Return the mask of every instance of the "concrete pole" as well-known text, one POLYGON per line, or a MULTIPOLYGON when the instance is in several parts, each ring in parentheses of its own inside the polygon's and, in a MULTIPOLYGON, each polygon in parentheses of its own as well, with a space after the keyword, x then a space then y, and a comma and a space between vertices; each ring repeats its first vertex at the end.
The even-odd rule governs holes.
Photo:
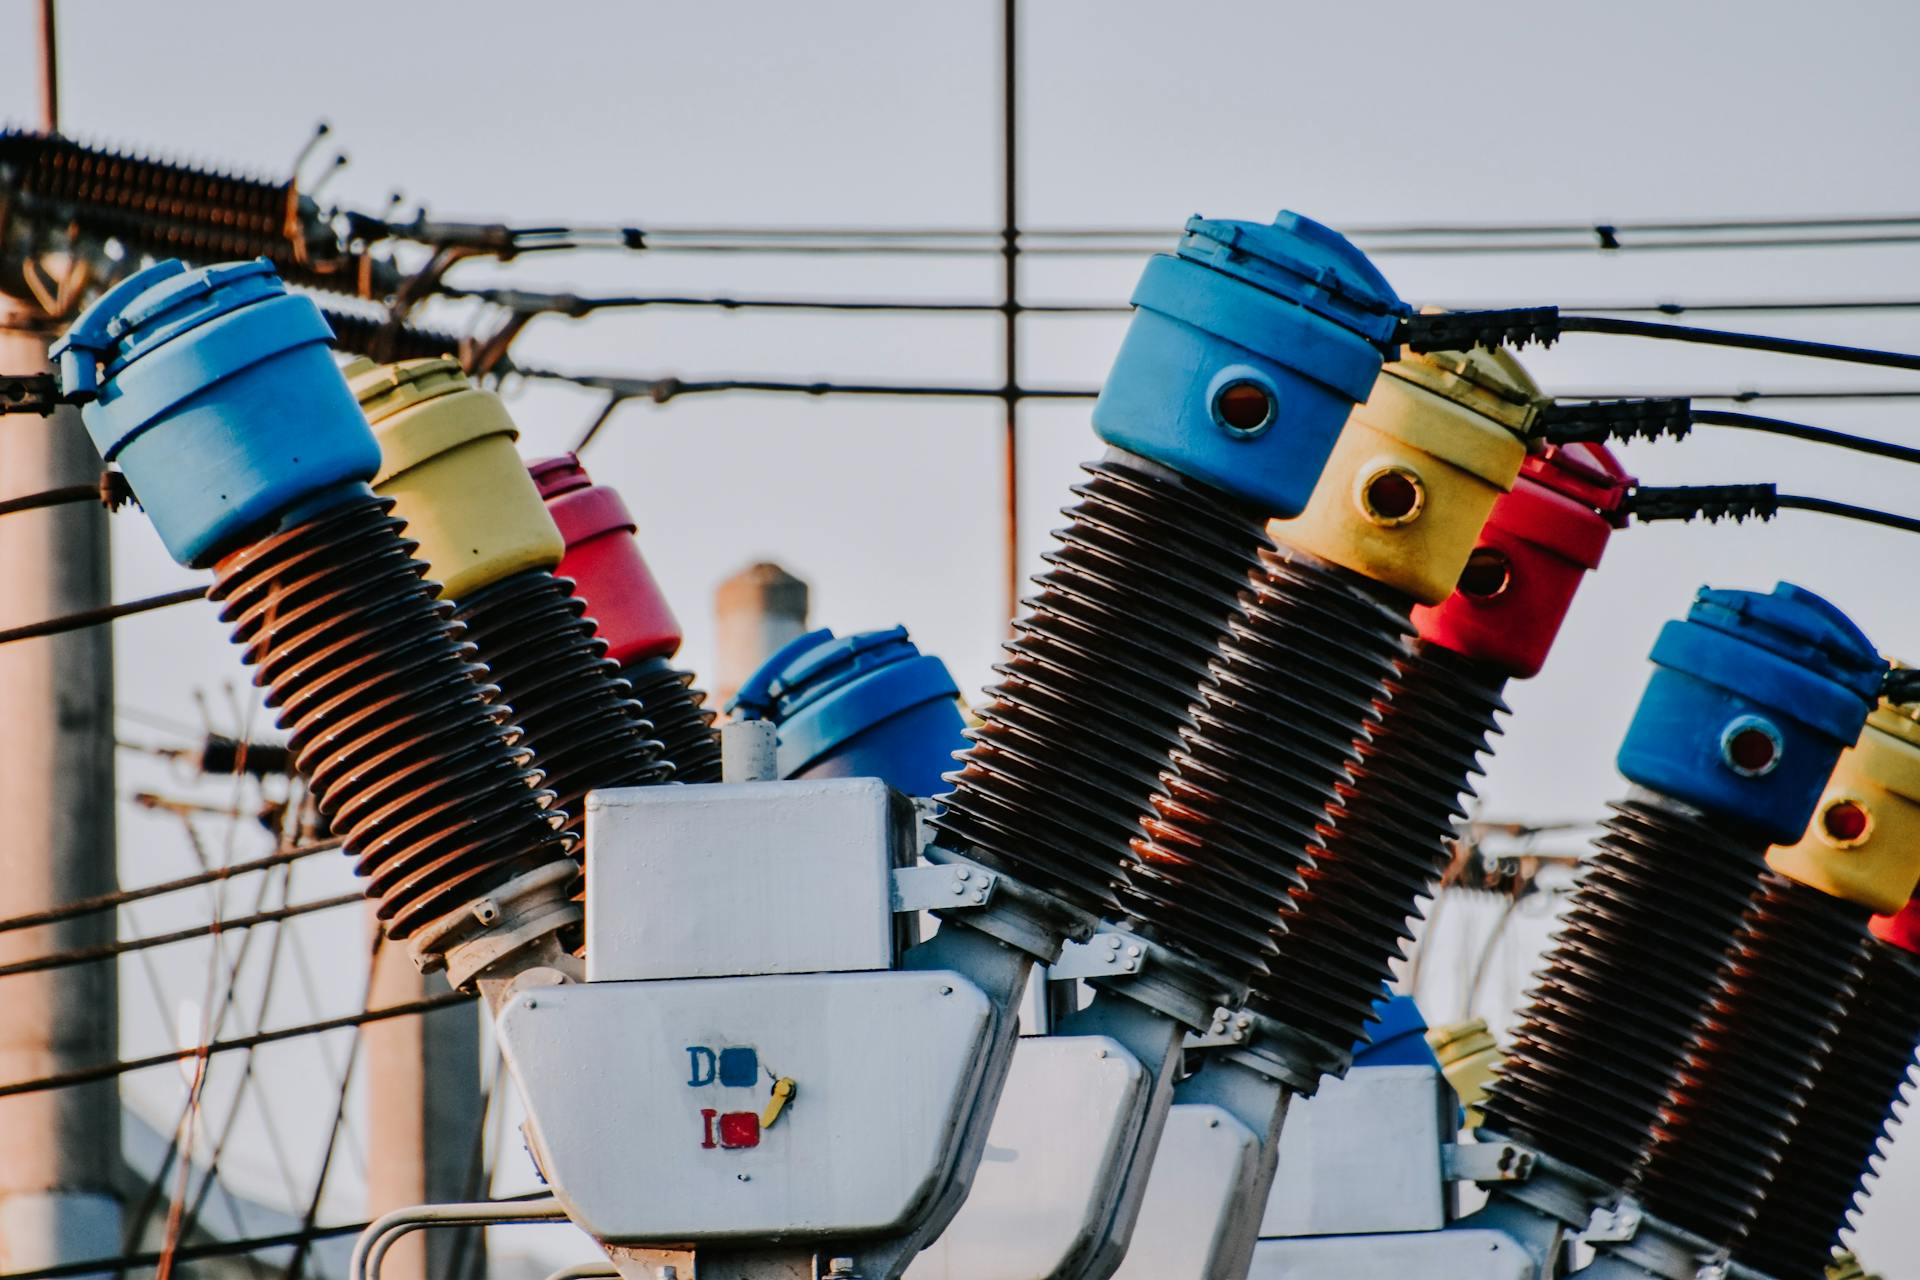
MULTIPOLYGON (((476 1006, 453 1006, 417 1016, 373 1022, 362 1028, 367 1097, 368 1219, 401 1207, 487 1198, 488 1189, 473 1183, 485 1113, 480 1077, 480 1012, 476 1006)), ((482 1230, 416 1232, 394 1246, 381 1271, 385 1280, 466 1280, 486 1274, 482 1230)), ((423 976, 413 965, 403 944, 388 943, 379 950, 368 1005, 375 1008, 426 998, 449 990, 443 975, 423 976)))
MULTIPOLYGON (((116 890, 112 632, 105 626, 0 646, 0 918, 38 911, 116 890)), ((121 1156, 117 1081, 0 1097, 0 1272, 116 1255, 122 1247, 120 1205, 114 1189, 121 1156)), ((32 1078, 112 1061, 117 1055, 117 969, 111 960, 0 979, 0 1082, 32 1078)), ((92 503, 0 516, 0 613, 6 626, 102 606, 110 601, 108 513, 92 503)), ((0 420, 0 493, 7 497, 97 480, 101 463, 74 411, 43 420, 28 416, 0 420)), ((0 932, 0 964, 114 941, 117 916, 110 911, 44 927, 0 932)), ((0 296, 0 373, 44 370, 49 330, 36 312, 0 296)))
POLYGON ((774 563, 761 561, 722 581, 715 594, 716 645, 715 693, 718 705, 725 707, 741 685, 774 651, 806 631, 809 606, 809 585, 774 563))

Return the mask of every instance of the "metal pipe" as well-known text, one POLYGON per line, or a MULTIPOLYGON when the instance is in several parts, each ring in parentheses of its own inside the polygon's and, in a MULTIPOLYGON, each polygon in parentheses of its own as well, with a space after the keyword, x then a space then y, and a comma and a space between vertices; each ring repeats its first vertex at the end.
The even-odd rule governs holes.
POLYGON ((48 133, 57 132, 59 127, 59 102, 56 15, 56 0, 41 0, 38 19, 41 66, 40 92, 42 125, 48 133))
POLYGON ((349 1280, 379 1280, 382 1263, 395 1241, 417 1231, 447 1225, 497 1225, 567 1221, 567 1214, 556 1197, 506 1202, 486 1201, 414 1206, 392 1211, 369 1225, 356 1242, 349 1265, 349 1280))

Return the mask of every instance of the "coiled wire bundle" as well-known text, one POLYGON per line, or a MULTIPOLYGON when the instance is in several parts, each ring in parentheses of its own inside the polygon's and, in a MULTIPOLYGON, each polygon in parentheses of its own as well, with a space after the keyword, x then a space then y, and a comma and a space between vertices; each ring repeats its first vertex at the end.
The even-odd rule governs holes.
POLYGON ((515 877, 566 857, 570 844, 525 752, 519 749, 479 665, 413 551, 387 501, 367 494, 289 526, 220 559, 209 596, 225 605, 221 615, 289 735, 289 746, 331 829, 343 838, 390 937, 398 940, 515 877))

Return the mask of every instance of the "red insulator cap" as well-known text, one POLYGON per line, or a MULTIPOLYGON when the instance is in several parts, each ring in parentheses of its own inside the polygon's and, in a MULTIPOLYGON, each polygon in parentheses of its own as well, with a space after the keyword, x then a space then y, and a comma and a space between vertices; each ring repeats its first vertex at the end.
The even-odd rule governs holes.
POLYGON ((682 630, 642 555, 636 538, 637 522, 614 488, 595 484, 572 453, 530 462, 530 471, 567 547, 556 573, 572 579, 609 650, 607 655, 623 667, 647 658, 672 656, 681 644, 682 630))
POLYGON ((1598 566, 1612 529, 1624 526, 1623 499, 1635 482, 1608 450, 1596 444, 1555 445, 1527 458, 1513 490, 1497 500, 1454 593, 1439 605, 1416 607, 1411 614, 1422 639, 1498 669, 1511 678, 1529 678, 1540 671, 1584 574, 1598 566))
POLYGON ((1896 914, 1874 917, 1870 924, 1871 932, 1882 941, 1920 956, 1920 898, 1914 898, 1896 914))

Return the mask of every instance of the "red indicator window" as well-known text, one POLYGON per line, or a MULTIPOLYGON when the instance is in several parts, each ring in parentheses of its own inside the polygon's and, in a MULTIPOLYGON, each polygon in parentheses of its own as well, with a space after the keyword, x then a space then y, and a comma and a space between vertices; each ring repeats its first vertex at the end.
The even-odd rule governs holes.
POLYGON ((757 1147, 760 1140, 760 1119, 757 1113, 749 1111, 722 1113, 718 1119, 720 1144, 723 1148, 734 1149, 757 1147))
POLYGON ((1852 844, 1861 841, 1865 836, 1870 825, 1870 816, 1863 806, 1853 800, 1836 800, 1828 805, 1821 814, 1822 829, 1831 840, 1840 844, 1852 844))
POLYGON ((1730 763, 1741 772, 1755 777, 1770 770, 1776 760, 1778 748, 1774 738, 1758 727, 1749 726, 1738 730, 1727 739, 1726 754, 1730 763))

